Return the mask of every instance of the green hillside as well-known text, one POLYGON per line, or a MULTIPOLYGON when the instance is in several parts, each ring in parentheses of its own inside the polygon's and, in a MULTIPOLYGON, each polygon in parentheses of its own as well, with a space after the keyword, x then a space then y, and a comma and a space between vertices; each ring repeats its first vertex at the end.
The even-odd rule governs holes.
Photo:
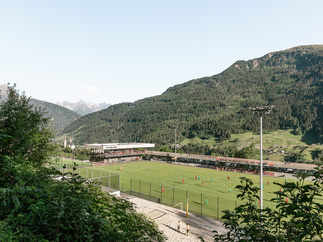
POLYGON ((271 114, 264 117, 264 128, 265 132, 289 129, 294 134, 313 137, 309 142, 323 142, 323 109, 322 105, 323 89, 323 45, 316 46, 302 46, 282 51, 270 53, 260 58, 247 61, 238 61, 221 73, 213 76, 196 79, 171 87, 161 95, 147 98, 131 103, 123 103, 111 106, 107 109, 80 118, 65 128, 63 134, 73 136, 76 143, 80 144, 96 142, 125 142, 129 141, 152 142, 156 143, 158 147, 169 144, 174 142, 174 129, 176 128, 178 141, 196 138, 206 140, 214 138, 220 141, 225 141, 237 134, 259 131, 259 119, 252 114, 248 108, 263 105, 276 105, 271 114))
MULTIPOLYGON (((284 155, 292 153, 300 153, 303 157, 304 161, 308 162, 312 161, 317 158, 319 154, 323 149, 323 145, 320 145, 313 142, 309 143, 309 138, 305 139, 303 135, 295 135, 292 130, 279 130, 264 134, 263 135, 263 140, 264 158, 269 160, 276 161, 284 161, 284 155)), ((260 149, 260 135, 250 132, 238 134, 232 134, 230 139, 222 141, 219 141, 219 139, 213 138, 205 139, 201 139, 197 137, 190 139, 185 139, 181 141, 178 147, 180 151, 183 147, 191 145, 194 146, 199 146, 218 147, 224 149, 231 147, 240 150, 253 144, 256 149, 260 149)), ((216 153, 216 151, 212 151, 214 155, 223 155, 220 153, 216 153)), ((311 138, 315 139, 314 135, 311 138)))
MULTIPOLYGON (((81 116, 75 112, 61 106, 51 103, 30 98, 30 104, 34 105, 35 107, 40 108, 46 109, 46 116, 51 118, 51 123, 55 129, 59 130, 57 131, 62 131, 66 126, 74 121, 81 116)), ((4 85, 0 85, 0 102, 6 100, 7 98, 7 91, 8 89, 6 84, 2 84, 4 85)))
POLYGON ((59 131, 63 130, 66 126, 74 121, 80 117, 82 116, 80 115, 75 112, 68 109, 52 103, 47 102, 34 99, 30 99, 30 103, 37 107, 45 108, 47 112, 47 116, 51 118, 51 122, 55 128, 59 131))

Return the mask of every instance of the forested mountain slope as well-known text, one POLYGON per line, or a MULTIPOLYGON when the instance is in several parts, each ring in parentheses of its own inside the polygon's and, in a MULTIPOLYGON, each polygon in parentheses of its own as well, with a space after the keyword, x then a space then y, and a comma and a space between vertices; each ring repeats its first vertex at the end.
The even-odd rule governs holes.
POLYGON ((270 53, 260 58, 247 61, 238 61, 221 73, 213 76, 196 79, 171 87, 161 95, 147 98, 131 103, 123 103, 111 106, 107 109, 84 116, 66 127, 63 133, 73 136, 76 143, 80 144, 96 142, 124 142, 128 141, 151 142, 161 145, 174 142, 174 129, 177 129, 178 140, 189 137, 197 136, 201 138, 217 137, 221 140, 230 138, 231 134, 259 130, 259 120, 247 108, 263 105, 275 105, 273 112, 264 118, 264 131, 291 128, 297 133, 314 133, 318 141, 323 141, 323 108, 322 104, 323 90, 323 45, 316 46, 301 46, 286 50, 270 53))
MULTIPOLYGON (((48 117, 52 120, 50 122, 57 131, 62 131, 66 126, 74 121, 78 118, 82 116, 81 115, 64 107, 51 103, 31 98, 30 100, 30 104, 34 105, 35 107, 40 108, 46 109, 46 117, 48 117)), ((0 84, 0 102, 1 102, 7 99, 7 92, 8 88, 6 84, 2 84, 1 86, 0 84)))
POLYGON ((47 116, 51 118, 51 122, 55 128, 59 131, 61 131, 68 125, 74 121, 78 118, 82 116, 81 115, 64 107, 51 103, 44 101, 33 99, 31 99, 30 102, 32 104, 36 107, 46 108, 47 116))

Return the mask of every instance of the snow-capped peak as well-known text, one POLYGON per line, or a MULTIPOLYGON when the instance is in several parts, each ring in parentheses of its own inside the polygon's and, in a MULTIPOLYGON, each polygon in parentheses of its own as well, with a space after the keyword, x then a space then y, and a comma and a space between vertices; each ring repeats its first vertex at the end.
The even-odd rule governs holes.
POLYGON ((55 104, 62 106, 75 112, 81 115, 86 115, 86 114, 102 110, 103 109, 105 109, 111 105, 104 102, 105 103, 98 103, 100 104, 94 103, 89 103, 82 100, 81 100, 77 102, 70 102, 66 101, 58 102, 55 104))

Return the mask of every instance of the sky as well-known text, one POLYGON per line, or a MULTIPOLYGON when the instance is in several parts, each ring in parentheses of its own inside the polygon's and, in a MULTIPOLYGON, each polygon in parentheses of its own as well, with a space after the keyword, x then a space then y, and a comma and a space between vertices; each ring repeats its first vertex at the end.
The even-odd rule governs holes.
POLYGON ((323 44, 322 15, 323 0, 252 0, 146 0, 91 0, 48 1, 38 0, 0 0, 0 84, 16 83, 17 89, 34 98, 54 103, 65 100, 73 102, 83 100, 87 102, 115 104, 125 102, 131 102, 148 97, 162 94, 170 87, 195 79, 220 73, 238 60, 248 60, 261 57, 271 52, 288 49, 300 45, 323 44))

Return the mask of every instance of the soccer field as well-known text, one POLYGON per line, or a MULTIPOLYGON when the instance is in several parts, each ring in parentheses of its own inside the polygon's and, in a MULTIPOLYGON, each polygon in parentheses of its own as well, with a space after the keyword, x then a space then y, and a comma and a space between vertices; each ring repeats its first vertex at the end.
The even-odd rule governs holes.
MULTIPOLYGON (((147 161, 137 162, 100 167, 95 168, 95 170, 121 174, 121 191, 130 194, 150 200, 172 206, 181 202, 186 206, 186 198, 188 199, 189 211, 198 214, 218 219, 223 215, 222 211, 227 209, 232 210, 242 202, 237 199, 238 190, 234 189, 236 185, 240 184, 240 177, 246 177, 252 179, 255 185, 259 187, 260 179, 258 175, 221 171, 210 169, 179 165, 147 161), (195 176, 200 177, 200 180, 195 178, 195 176)), ((285 183, 285 178, 264 177, 264 207, 275 208, 276 202, 270 200, 277 197, 272 193, 279 190, 279 186, 273 184, 273 182, 285 183)), ((289 180, 295 180, 290 177, 289 180)))
POLYGON ((64 165, 65 165, 66 168, 71 168, 75 165, 73 164, 76 163, 78 167, 90 167, 91 165, 91 163, 87 161, 75 160, 76 159, 64 158, 60 157, 56 159, 54 165, 57 169, 63 169, 64 165))

